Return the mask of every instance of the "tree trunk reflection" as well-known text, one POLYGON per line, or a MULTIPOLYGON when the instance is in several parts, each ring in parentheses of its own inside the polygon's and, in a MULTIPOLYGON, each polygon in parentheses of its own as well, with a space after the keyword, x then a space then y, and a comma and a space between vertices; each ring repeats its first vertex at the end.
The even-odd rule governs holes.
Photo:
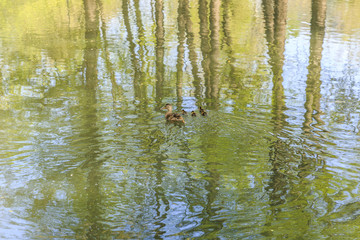
MULTIPOLYGON (((124 24, 126 29, 127 34, 127 38, 129 45, 129 52, 130 52, 132 68, 134 73, 133 76, 133 80, 134 98, 140 102, 140 109, 144 110, 146 107, 146 100, 147 96, 146 91, 146 87, 144 83, 144 74, 141 69, 142 65, 139 60, 141 57, 139 58, 136 53, 136 43, 135 45, 136 40, 132 31, 130 21, 128 0, 122 0, 122 8, 124 20, 124 24)), ((136 20, 138 28, 139 34, 143 34, 141 29, 142 27, 141 19, 137 19, 141 17, 139 11, 138 7, 138 3, 134 3, 135 7, 136 16, 136 20)), ((138 49, 142 49, 140 45, 138 49)), ((139 54, 143 52, 139 52, 139 54)))
POLYGON ((84 156, 85 160, 82 167, 89 170, 87 177, 87 205, 88 217, 87 219, 89 226, 86 234, 89 239, 98 237, 104 234, 104 227, 102 223, 101 216, 103 213, 101 207, 101 196, 100 183, 103 176, 99 170, 103 161, 99 159, 101 151, 97 137, 98 128, 97 125, 96 91, 98 86, 98 80, 97 67, 99 51, 97 43, 100 36, 99 23, 99 0, 84 0, 85 26, 85 34, 86 46, 84 50, 84 61, 86 90, 86 96, 84 99, 88 103, 81 106, 85 106, 82 116, 84 117, 83 121, 84 123, 82 135, 88 139, 87 146, 88 144, 87 151, 84 156))
POLYGON ((283 77, 282 77, 284 61, 284 55, 286 35, 287 2, 287 0, 263 0, 262 4, 265 22, 265 31, 268 49, 269 61, 273 74, 272 105, 272 116, 274 128, 273 131, 277 139, 271 143, 269 157, 272 167, 272 173, 268 185, 265 189, 269 192, 269 196, 271 211, 272 213, 267 220, 266 225, 271 225, 273 219, 280 210, 277 206, 285 202, 283 196, 288 192, 288 176, 280 170, 287 165, 287 161, 286 161, 288 154, 286 150, 289 146, 278 137, 278 134, 281 134, 281 130, 286 122, 286 117, 284 111, 286 108, 284 98, 283 77))
POLYGON ((187 39, 187 43, 189 51, 189 58, 191 63, 193 79, 194 93, 198 106, 202 104, 198 101, 201 101, 201 80, 199 75, 199 71, 197 63, 197 52, 194 41, 194 37, 193 24, 191 20, 189 1, 190 0, 183 0, 183 14, 185 22, 185 28, 187 39))
MULTIPOLYGON (((156 59, 156 109, 162 105, 163 92, 164 76, 164 25, 163 0, 155 0, 155 17, 156 27, 155 31, 156 43, 155 55, 156 59)), ((167 218, 167 212, 169 209, 169 203, 164 191, 162 184, 163 182, 164 165, 163 161, 166 160, 166 156, 160 155, 156 159, 156 183, 157 187, 155 188, 156 206, 156 222, 157 226, 155 236, 156 239, 161 239, 164 232, 163 229, 165 226, 163 220, 167 218), (162 206, 165 205, 165 212, 162 211, 162 206)))
POLYGON ((115 70, 112 63, 110 59, 110 55, 108 45, 109 47, 107 36, 107 31, 106 33, 107 27, 106 22, 104 18, 103 7, 102 3, 103 2, 99 1, 99 10, 101 22, 101 33, 103 40, 103 56, 105 64, 106 69, 110 79, 112 86, 111 91, 113 99, 114 102, 124 98, 122 97, 123 91, 121 86, 120 86, 116 83, 115 74, 115 70))
POLYGON ((185 46, 184 48, 185 38, 185 25, 184 2, 186 1, 179 1, 178 10, 178 16, 177 20, 178 24, 178 42, 177 53, 178 51, 177 58, 177 63, 176 68, 177 70, 176 75, 177 73, 176 79, 177 77, 176 86, 177 103, 177 107, 178 111, 181 108, 182 104, 182 92, 183 74, 184 56, 184 52, 185 46))
POLYGON ((312 129, 311 125, 314 118, 319 125, 324 124, 320 117, 321 113, 320 106, 321 92, 321 82, 320 78, 321 70, 321 61, 322 57, 323 43, 325 32, 326 3, 326 0, 313 0, 312 3, 311 33, 310 46, 310 54, 309 59, 308 72, 306 84, 306 98, 305 107, 306 111, 304 115, 305 120, 303 124, 303 130, 306 132, 310 132, 312 129))
POLYGON ((210 39, 211 48, 210 57, 210 77, 209 81, 204 81, 209 84, 206 88, 207 90, 207 98, 211 100, 209 107, 217 109, 218 105, 220 76, 220 28, 221 24, 220 19, 221 15, 220 11, 221 7, 221 0, 212 0, 210 3, 210 20, 209 18, 211 32, 210 39))
MULTIPOLYGON (((200 33, 199 31, 200 37, 200 47, 202 55, 202 59, 201 64, 204 75, 205 83, 205 92, 206 98, 209 98, 210 74, 210 51, 211 51, 209 34, 208 13, 208 2, 205 0, 199 0, 199 5, 200 33)), ((203 103, 199 104, 203 106, 203 103)))
POLYGON ((156 104, 156 109, 158 109, 162 104, 163 93, 164 75, 164 25, 163 0, 156 0, 155 3, 155 19, 156 27, 155 31, 156 43, 155 55, 156 59, 156 100, 155 98, 156 104))

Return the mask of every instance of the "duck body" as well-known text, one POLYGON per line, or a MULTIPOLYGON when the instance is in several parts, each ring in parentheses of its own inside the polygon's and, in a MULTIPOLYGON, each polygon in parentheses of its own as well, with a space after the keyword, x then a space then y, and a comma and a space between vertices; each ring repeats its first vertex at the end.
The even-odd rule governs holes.
POLYGON ((195 111, 192 111, 191 114, 192 117, 196 117, 196 115, 195 111))
POLYGON ((199 111, 202 116, 207 116, 207 112, 200 106, 199 107, 199 111))
POLYGON ((184 119, 181 115, 177 113, 173 113, 172 111, 172 107, 171 104, 167 104, 161 109, 166 109, 167 111, 167 113, 165 115, 165 119, 170 122, 179 123, 185 123, 184 119))

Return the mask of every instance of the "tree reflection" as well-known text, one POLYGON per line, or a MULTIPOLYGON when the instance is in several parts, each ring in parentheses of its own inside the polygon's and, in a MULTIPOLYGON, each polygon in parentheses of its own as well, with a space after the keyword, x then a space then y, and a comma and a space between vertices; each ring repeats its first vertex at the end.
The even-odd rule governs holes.
POLYGON ((265 21, 265 30, 268 48, 268 53, 270 57, 269 62, 273 73, 272 106, 273 120, 276 130, 280 130, 285 123, 286 117, 283 110, 286 110, 284 93, 283 80, 282 74, 283 72, 286 31, 287 5, 287 0, 264 0, 262 4, 263 5, 263 9, 265 21))
MULTIPOLYGON (((312 5, 311 9, 312 13, 311 18, 311 27, 310 50, 308 72, 306 84, 306 96, 305 107, 306 111, 304 115, 303 131, 306 133, 310 133, 313 129, 311 125, 313 120, 312 119, 316 120, 317 124, 322 125, 320 105, 321 95, 320 90, 321 92, 321 64, 323 44, 325 33, 326 5, 326 0, 312 0, 312 5)), ((314 159, 303 157, 300 165, 299 166, 299 178, 304 179, 317 169, 318 165, 323 166, 322 171, 325 166, 324 162, 319 163, 318 161, 314 161, 314 159)), ((326 203, 329 209, 333 208, 334 202, 324 191, 324 196, 321 197, 326 203)), ((317 142, 316 144, 319 148, 323 148, 317 142)))
POLYGON ((156 157, 155 174, 155 178, 156 186, 154 190, 155 192, 155 208, 156 212, 155 221, 156 225, 155 236, 156 239, 160 239, 161 237, 165 232, 165 226, 164 221, 167 217, 167 212, 168 212, 170 208, 169 206, 169 202, 165 194, 165 191, 163 187, 164 171, 164 167, 166 166, 162 163, 167 159, 167 157, 163 155, 159 155, 156 157), (165 208, 163 209, 163 205, 165 205, 165 208))
POLYGON ((156 44, 155 54, 156 60, 156 95, 155 99, 156 103, 156 109, 158 109, 162 104, 163 93, 164 75, 164 25, 163 0, 156 0, 155 3, 155 20, 156 26, 155 30, 156 44))
POLYGON ((82 99, 87 102, 81 105, 85 108, 81 110, 82 121, 84 124, 81 128, 82 132, 81 133, 87 140, 87 147, 84 149, 88 149, 83 156, 85 160, 82 167, 89 170, 87 177, 87 204, 86 206, 88 213, 86 220, 89 225, 86 234, 87 238, 92 239, 97 238, 104 235, 105 229, 101 219, 102 212, 101 203, 102 199, 100 190, 101 184, 102 174, 99 170, 103 162, 100 158, 101 148, 100 150, 97 133, 98 132, 97 121, 97 110, 96 105, 97 101, 96 96, 96 91, 98 87, 98 80, 97 67, 99 51, 98 46, 98 41, 100 36, 99 19, 99 6, 100 0, 84 0, 85 28, 85 35, 86 45, 84 51, 84 60, 83 64, 84 68, 86 86, 84 99, 82 99))
POLYGON ((308 132, 312 130, 311 124, 314 118, 318 124, 322 125, 323 123, 320 117, 321 115, 320 105, 321 93, 321 82, 320 78, 321 70, 321 61, 322 57, 323 43, 325 32, 326 3, 326 0, 313 0, 312 3, 311 33, 310 46, 310 54, 309 59, 308 72, 306 84, 306 98, 305 107, 306 111, 304 115, 305 120, 303 124, 303 128, 304 132, 308 132))
POLYGON ((103 40, 103 52, 106 71, 110 78, 110 79, 112 86, 111 90, 113 99, 113 101, 115 101, 123 98, 122 94, 123 92, 122 87, 120 86, 116 83, 115 74, 115 70, 112 63, 110 59, 109 46, 108 48, 109 45, 107 37, 107 26, 106 22, 104 18, 103 7, 103 5, 101 1, 99 1, 99 8, 101 20, 101 33, 103 40))
MULTIPOLYGON (((146 100, 146 87, 144 84, 144 74, 141 69, 142 63, 141 65, 139 61, 135 51, 136 46, 135 42, 134 35, 131 28, 129 13, 129 7, 128 0, 122 0, 122 7, 124 22, 127 34, 127 39, 129 44, 129 48, 131 59, 131 61, 134 73, 133 77, 134 95, 135 99, 140 101, 140 105, 144 108, 144 100, 146 100)), ((141 28, 142 24, 141 21, 141 17, 139 20, 140 14, 136 13, 138 29, 141 35, 141 28)), ((135 7, 137 13, 139 11, 138 7, 138 3, 136 0, 135 7)))
POLYGON ((86 46, 84 50, 84 60, 83 65, 84 69, 85 79, 86 86, 89 92, 92 95, 90 99, 95 101, 95 89, 96 91, 98 81, 97 76, 97 64, 99 51, 98 50, 98 42, 100 34, 99 29, 99 14, 97 8, 97 4, 96 0, 83 0, 84 7, 85 19, 85 34, 86 46))
POLYGON ((222 26, 224 37, 224 41, 226 44, 226 45, 230 47, 232 43, 231 30, 230 21, 231 23, 231 13, 230 0, 223 0, 222 3, 223 15, 222 26))
MULTIPOLYGON (((263 0, 263 7, 266 30, 265 30, 269 48, 270 64, 274 73, 273 82, 273 118, 275 127, 274 132, 277 136, 276 140, 270 145, 270 158, 272 166, 272 175, 269 182, 269 186, 266 188, 269 192, 269 196, 272 213, 266 225, 272 225, 273 220, 283 210, 279 206, 287 201, 284 195, 297 194, 296 200, 301 196, 301 190, 295 185, 293 185, 288 173, 284 172, 284 169, 291 169, 292 158, 296 158, 300 159, 296 172, 298 177, 303 177, 310 174, 316 161, 301 150, 298 153, 288 142, 292 142, 293 139, 284 140, 278 137, 278 135, 284 135, 281 130, 286 123, 286 115, 282 112, 286 109, 284 99, 284 90, 282 84, 282 72, 284 57, 283 55, 285 43, 286 11, 287 1, 281 0, 277 1, 267 0, 263 0)), ((326 6, 325 1, 316 1, 314 0, 312 6, 311 33, 309 71, 307 82, 305 107, 306 111, 305 115, 304 132, 309 129, 313 117, 321 124, 321 121, 318 114, 313 116, 313 110, 319 112, 320 98, 320 67, 322 47, 324 33, 325 11, 326 6)))
POLYGON ((268 225, 271 225, 272 220, 281 208, 275 207, 285 202, 284 201, 283 197, 288 190, 288 177, 282 172, 282 168, 287 166, 287 150, 288 146, 276 135, 281 134, 281 130, 285 123, 286 117, 284 113, 285 107, 283 81, 282 72, 283 74, 284 56, 286 33, 287 4, 287 0, 263 0, 262 3, 265 22, 265 31, 268 48, 268 53, 270 57, 269 63, 270 63, 273 74, 272 105, 272 110, 274 129, 274 133, 277 139, 270 144, 270 151, 269 156, 272 167, 272 172, 269 183, 266 189, 269 193, 270 204, 272 211, 270 218, 267 222, 268 225))
POLYGON ((140 0, 134 0, 134 5, 136 21, 136 24, 138 32, 138 37, 139 51, 138 49, 139 58, 142 62, 142 67, 144 64, 144 60, 145 46, 146 44, 145 39, 145 35, 144 31, 145 31, 143 24, 142 17, 141 18, 140 3, 139 5, 140 0))
POLYGON ((200 30, 199 34, 200 36, 200 48, 202 55, 202 59, 201 64, 204 76, 205 82, 206 99, 210 97, 208 93, 209 93, 210 82, 210 52, 211 50, 209 34, 208 13, 208 2, 205 0, 199 0, 199 8, 200 30))
POLYGON ((237 92, 239 87, 235 80, 235 78, 236 80, 234 63, 236 60, 233 55, 234 52, 232 48, 232 44, 231 29, 230 22, 231 18, 230 13, 231 9, 229 5, 230 5, 230 1, 228 0, 224 0, 222 1, 223 15, 223 22, 222 20, 223 29, 224 41, 229 50, 228 51, 228 59, 227 64, 228 64, 230 68, 229 77, 228 79, 230 87, 235 86, 233 90, 237 92))
POLYGON ((219 89, 220 77, 220 29, 221 23, 220 19, 221 15, 221 0, 211 0, 210 5, 210 17, 209 19, 211 32, 210 37, 211 50, 210 55, 211 60, 210 61, 210 77, 209 81, 204 82, 211 85, 206 86, 206 94, 207 98, 211 99, 209 106, 216 109, 218 108, 219 89))
POLYGON ((202 62, 202 68, 204 73, 205 85, 205 96, 208 102, 208 108, 217 108, 217 104, 219 91, 220 72, 219 74, 220 60, 220 16, 221 0, 211 0, 209 5, 206 0, 199 0, 199 9, 200 27, 201 49, 203 59, 202 62))
MULTIPOLYGON (((188 0, 179 1, 178 10, 178 33, 179 43, 178 47, 177 82, 177 95, 178 97, 181 90, 180 86, 183 84, 179 81, 179 78, 182 78, 183 72, 182 68, 184 63, 185 37, 189 53, 189 57, 193 79, 194 93, 197 102, 196 105, 202 105, 201 94, 201 79, 199 75, 199 71, 197 63, 197 51, 194 40, 195 34, 193 30, 193 23, 191 19, 190 4, 188 0)), ((180 108, 182 100, 179 96, 178 99, 178 108, 180 108)))
MULTIPOLYGON (((191 231, 196 232, 201 231, 201 237, 208 239, 216 238, 217 234, 224 226, 224 219, 218 218, 220 213, 225 207, 217 202, 222 200, 219 191, 221 187, 222 176, 218 168, 223 164, 218 161, 224 156, 220 156, 214 148, 218 143, 219 139, 220 129, 215 125, 207 123, 212 130, 213 131, 205 132, 200 136, 200 141, 203 146, 204 164, 200 171, 204 173, 202 175, 203 189, 205 190, 203 196, 201 194, 195 201, 191 202, 193 208, 199 205, 203 208, 199 217, 201 221, 196 228, 191 231)), ((194 192, 194 188, 193 190, 190 192, 194 192)))
POLYGON ((136 66, 135 70, 139 72, 134 75, 134 84, 135 98, 136 98, 140 101, 140 105, 144 108, 143 109, 147 106, 147 91, 146 93, 147 86, 145 83, 145 73, 143 72, 143 68, 145 63, 144 59, 145 45, 144 27, 142 22, 140 9, 139 4, 139 0, 134 0, 134 6, 135 12, 136 22, 138 33, 138 42, 139 48, 138 53, 140 61, 139 66, 136 66))
MULTIPOLYGON (((232 237, 256 238, 264 224, 282 233, 287 230, 275 229, 276 224, 281 225, 287 220, 316 222, 320 225, 330 219, 350 219, 346 226, 356 214, 356 203, 346 204, 356 194, 353 177, 358 172, 350 172, 355 163, 335 160, 317 175, 319 166, 309 149, 300 149, 303 145, 295 140, 306 141, 317 129, 312 129, 322 124, 320 103, 325 98, 319 93, 322 86, 320 78, 325 26, 326 0, 312 0, 310 52, 305 92, 295 96, 306 100, 303 108, 291 107, 298 113, 291 121, 287 116, 283 78, 287 9, 287 0, 262 0, 266 41, 269 59, 263 58, 264 40, 261 32, 254 34, 262 24, 258 18, 257 1, 209 0, 184 0, 167 2, 163 0, 120 0, 121 9, 110 10, 117 2, 110 1, 103 7, 101 0, 80 0, 79 4, 65 1, 68 12, 54 19, 56 24, 69 19, 65 29, 70 33, 57 35, 44 30, 26 34, 23 46, 15 46, 11 41, 18 35, 4 38, 6 31, 0 36, 2 43, 0 81, 0 99, 5 94, 13 106, 2 110, 2 145, 3 169, 10 174, 3 179, 3 209, 15 209, 9 220, 27 221, 24 232, 33 227, 49 233, 52 226, 58 234, 63 230, 77 238, 96 239, 110 238, 117 232, 144 238, 178 238, 197 237, 209 239, 232 237), (150 104, 158 109, 166 95, 165 86, 177 86, 172 97, 176 95, 178 109, 188 96, 195 96, 197 103, 220 111, 211 111, 207 118, 189 118, 185 127, 179 128, 163 124, 164 118, 157 112, 147 111, 150 104), (270 105, 266 94, 248 101, 243 98, 252 91, 267 92, 269 81, 258 81, 267 77, 266 59, 271 70, 272 96, 270 105), (236 16, 243 3, 256 10, 239 21, 236 16), (258 52, 248 52, 255 44, 241 43, 245 34, 256 37, 258 52), (300 113, 305 118, 300 120, 303 134, 298 135, 299 129, 286 122, 300 122, 294 118, 300 113), (107 107, 116 100, 125 106, 119 111, 107 107), (73 45, 59 48, 58 38, 66 39, 73 45), (164 75, 165 68, 177 76, 168 82, 164 75), (220 90, 222 78, 229 80, 230 87, 220 90), (339 186, 332 186, 336 173, 341 173, 339 186), (251 64, 256 77, 243 74, 251 64), (16 215, 22 210, 32 208, 28 216, 16 215), (187 86, 187 74, 192 75, 194 86, 187 86), (228 53, 229 64, 222 63, 222 57, 228 53), (301 213, 301 220, 295 219, 293 212, 301 213), (238 103, 245 103, 243 108, 234 110, 238 103), (51 43, 46 46, 47 35, 51 35, 51 43), (257 198, 264 190, 265 183, 265 198, 257 198), (105 153, 112 158, 105 164, 105 153), (121 24, 116 21, 116 16, 123 17, 121 24), (172 42, 174 32, 179 42, 172 42), (131 65, 125 70, 122 61, 131 65), (49 217, 58 220, 47 224, 49 217), (187 72, 186 64, 191 65, 191 72, 187 72), (165 32, 171 41, 165 43, 165 32), (243 80, 245 75, 251 81, 243 80), (314 179, 314 184, 306 184, 314 179)), ((340 146, 330 145, 326 156, 343 154, 349 147, 339 141, 340 146)), ((335 142, 337 133, 344 133, 342 128, 329 134, 327 140, 335 142)), ((355 150, 340 158, 358 155, 355 150)), ((320 140, 309 146, 329 144, 320 140)), ((330 107, 339 105, 331 98, 330 107)), ((25 10, 19 13, 19 18, 27 15, 25 10)), ((306 231, 310 224, 305 223, 301 225, 306 231)))
POLYGON ((209 161, 211 157, 206 160, 210 162, 205 165, 207 165, 206 170, 207 174, 204 176, 206 180, 207 179, 205 187, 206 192, 204 204, 201 204, 203 207, 201 224, 198 229, 202 229, 205 237, 215 236, 217 232, 219 232, 223 227, 224 219, 219 219, 217 220, 213 219, 217 214, 223 207, 222 206, 218 207, 214 207, 216 199, 219 195, 220 175, 217 169, 217 164, 209 161))
POLYGON ((183 15, 185 23, 185 29, 187 38, 187 42, 189 53, 189 59, 191 64, 192 70, 193 80, 194 94, 197 101, 197 104, 200 105, 199 101, 201 98, 201 79, 199 75, 199 71, 197 61, 197 50, 195 46, 195 42, 194 38, 195 34, 193 30, 193 24, 191 19, 190 6, 189 0, 184 0, 182 1, 183 11, 183 15))
POLYGON ((2 71, 0 71, 0 96, 3 96, 4 94, 3 80, 2 71))
MULTIPOLYGON (((156 43, 155 55, 156 59, 156 108, 162 105, 163 92, 164 76, 164 50, 165 52, 164 43, 164 12, 163 0, 155 0, 155 19, 156 27, 155 31, 156 43)), ((167 218, 167 212, 169 209, 169 203, 162 185, 163 181, 164 165, 163 161, 167 158, 161 154, 156 157, 156 164, 155 166, 156 170, 155 174, 156 182, 155 194, 156 204, 155 209, 156 207, 156 226, 155 237, 156 239, 160 238, 164 233, 164 229, 165 225, 163 220, 167 218), (165 212, 163 212, 162 207, 163 203, 165 206, 165 212)))
POLYGON ((177 53, 178 51, 176 70, 177 68, 176 75, 176 85, 177 105, 177 109, 181 109, 182 103, 182 92, 183 74, 184 56, 184 52, 185 46, 184 48, 185 40, 185 16, 184 9, 185 1, 180 0, 178 4, 178 16, 177 20, 178 26, 178 42, 177 53))

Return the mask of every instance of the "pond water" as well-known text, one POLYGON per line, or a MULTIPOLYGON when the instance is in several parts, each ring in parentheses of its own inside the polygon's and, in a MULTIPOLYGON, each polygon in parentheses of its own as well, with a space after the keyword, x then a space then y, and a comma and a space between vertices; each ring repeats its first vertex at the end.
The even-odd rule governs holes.
POLYGON ((341 0, 168 0, 39 0, 17 1, 4 0, 0 4, 0 214, 0 239, 7 239, 252 239, 323 239, 357 239, 360 231, 360 122, 360 2, 341 0), (207 110, 209 116, 185 117, 186 124, 182 126, 166 123, 161 106, 171 103, 176 111, 192 111, 201 106, 207 110))

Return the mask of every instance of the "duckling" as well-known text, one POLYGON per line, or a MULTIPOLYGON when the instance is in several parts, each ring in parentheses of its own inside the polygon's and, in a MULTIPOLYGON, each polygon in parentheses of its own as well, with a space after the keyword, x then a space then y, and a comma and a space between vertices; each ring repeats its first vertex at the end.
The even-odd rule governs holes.
POLYGON ((183 118, 180 114, 176 113, 173 113, 172 110, 172 106, 171 104, 167 104, 162 108, 160 109, 166 109, 167 111, 167 113, 165 115, 166 120, 170 122, 172 122, 185 123, 185 122, 183 118))
POLYGON ((196 117, 196 115, 195 111, 192 111, 191 114, 192 117, 196 117))
POLYGON ((207 116, 207 112, 200 106, 199 107, 199 111, 202 116, 207 116))
POLYGON ((187 114, 187 113, 183 108, 182 110, 181 113, 182 111, 181 115, 186 116, 187 114))

